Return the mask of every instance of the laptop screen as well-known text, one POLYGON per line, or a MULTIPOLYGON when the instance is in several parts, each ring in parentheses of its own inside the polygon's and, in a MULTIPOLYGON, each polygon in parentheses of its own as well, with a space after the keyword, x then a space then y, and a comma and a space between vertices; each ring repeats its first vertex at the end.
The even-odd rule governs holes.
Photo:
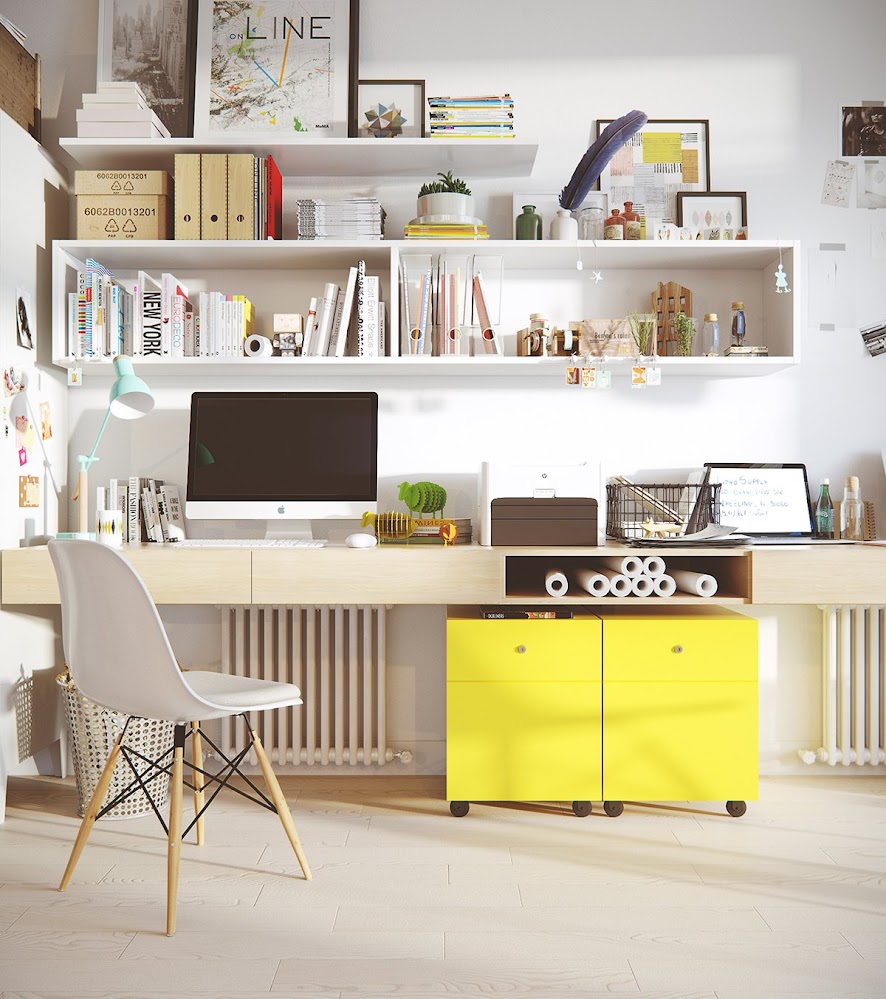
POLYGON ((785 534, 810 535, 814 532, 805 464, 765 463, 711 463, 705 464, 710 470, 710 483, 720 483, 720 524, 734 527, 738 532, 752 535, 785 534))

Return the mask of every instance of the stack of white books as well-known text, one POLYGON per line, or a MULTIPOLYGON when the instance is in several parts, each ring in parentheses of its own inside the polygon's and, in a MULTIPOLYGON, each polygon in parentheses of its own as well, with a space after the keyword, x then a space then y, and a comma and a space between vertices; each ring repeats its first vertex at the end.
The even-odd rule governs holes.
POLYGON ((342 199, 297 199, 297 216, 298 238, 315 240, 336 239, 363 239, 378 240, 383 239, 385 212, 375 197, 342 199))
POLYGON ((91 138, 153 138, 170 137, 170 132, 149 105, 143 92, 136 82, 98 82, 96 93, 83 94, 83 107, 76 112, 78 137, 91 138))

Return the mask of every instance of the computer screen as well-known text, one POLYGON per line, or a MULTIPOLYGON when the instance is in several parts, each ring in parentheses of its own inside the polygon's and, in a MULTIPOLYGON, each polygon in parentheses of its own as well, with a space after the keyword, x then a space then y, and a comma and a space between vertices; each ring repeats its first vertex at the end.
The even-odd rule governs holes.
POLYGON ((377 493, 378 394, 372 392, 229 391, 192 393, 191 405, 186 504, 187 518, 298 520, 327 517, 360 517, 365 510, 374 510, 377 493))

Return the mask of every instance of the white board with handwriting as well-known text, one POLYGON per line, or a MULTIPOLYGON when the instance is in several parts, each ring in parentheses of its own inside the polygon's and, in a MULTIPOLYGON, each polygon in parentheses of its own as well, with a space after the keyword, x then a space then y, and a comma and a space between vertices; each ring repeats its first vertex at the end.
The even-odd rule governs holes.
POLYGON ((710 482, 720 484, 720 524, 734 527, 738 532, 763 533, 782 533, 809 532, 812 527, 804 468, 735 468, 722 467, 710 469, 710 482))

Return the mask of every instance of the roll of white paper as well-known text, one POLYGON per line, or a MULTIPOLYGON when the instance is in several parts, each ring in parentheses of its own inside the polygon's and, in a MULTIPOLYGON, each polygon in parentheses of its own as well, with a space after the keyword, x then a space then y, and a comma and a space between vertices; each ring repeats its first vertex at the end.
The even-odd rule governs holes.
POLYGON ((632 595, 640 597, 647 597, 652 595, 654 591, 654 582, 653 578, 645 574, 631 578, 631 591, 632 595))
POLYGON ((645 575, 655 578, 664 575, 666 571, 666 564, 664 559, 658 556, 648 556, 643 559, 645 575))
POLYGON ((608 578, 610 585, 610 592, 613 596, 620 597, 631 595, 631 580, 623 574, 608 568, 599 569, 600 574, 608 578))
POLYGON ((672 569, 670 574, 674 579, 679 589, 684 592, 699 596, 710 597, 716 594, 718 587, 717 579, 709 574, 701 573, 680 569, 672 569))
POLYGON ((562 596, 566 594, 568 590, 568 581, 566 575, 560 570, 551 569, 546 572, 545 577, 545 587, 548 594, 552 596, 562 596))
POLYGON ((273 355, 273 345, 270 339, 261 335, 253 334, 246 338, 244 342, 244 354, 248 357, 264 357, 273 355))
POLYGON ((653 578, 655 595, 661 597, 670 597, 676 592, 677 586, 675 579, 670 574, 665 574, 653 578))
POLYGON ((575 571, 575 578, 577 585, 593 596, 605 596, 610 592, 611 586, 609 578, 601 572, 590 569, 579 569, 575 571))
POLYGON ((605 557, 598 559, 599 563, 616 572, 631 578, 641 575, 644 570, 644 562, 642 558, 638 556, 632 555, 621 557, 605 557))

